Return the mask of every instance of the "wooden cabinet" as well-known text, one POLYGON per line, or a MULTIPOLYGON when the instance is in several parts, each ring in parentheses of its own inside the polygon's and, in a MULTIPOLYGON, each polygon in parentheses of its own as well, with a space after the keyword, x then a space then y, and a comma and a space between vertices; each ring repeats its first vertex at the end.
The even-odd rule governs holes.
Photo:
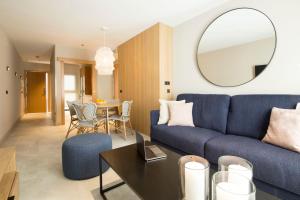
POLYGON ((148 135, 150 131, 150 111, 154 109, 159 109, 159 104, 158 100, 161 98, 166 99, 172 98, 172 49, 173 37, 172 28, 160 23, 151 27, 118 47, 118 63, 119 91, 120 91, 119 96, 121 100, 133 100, 133 106, 131 116, 134 129, 148 135))
POLYGON ((92 76, 92 66, 90 65, 84 65, 80 67, 80 92, 84 92, 81 94, 82 96, 87 95, 92 96, 93 92, 92 76))
POLYGON ((0 151, 0 200, 4 200, 11 199, 18 200, 19 198, 19 176, 17 171, 16 170, 16 158, 15 149, 13 148, 1 148, 0 151))

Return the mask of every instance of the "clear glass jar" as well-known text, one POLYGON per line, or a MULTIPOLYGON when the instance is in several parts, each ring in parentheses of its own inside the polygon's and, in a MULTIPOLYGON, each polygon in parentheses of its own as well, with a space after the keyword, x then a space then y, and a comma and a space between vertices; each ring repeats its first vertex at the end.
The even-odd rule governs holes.
POLYGON ((180 158, 179 161, 180 185, 181 183, 181 199, 186 200, 208 200, 209 198, 209 166, 210 168, 209 162, 205 159, 201 157, 192 155, 188 155, 180 158))
POLYGON ((214 174, 212 178, 212 200, 255 200, 256 190, 255 186, 252 181, 244 176, 242 176, 236 173, 231 173, 227 171, 219 171, 214 174))
POLYGON ((227 171, 240 174, 241 175, 246 177, 251 180, 252 180, 253 176, 253 165, 248 160, 235 156, 221 156, 218 160, 218 170, 221 171, 227 171))

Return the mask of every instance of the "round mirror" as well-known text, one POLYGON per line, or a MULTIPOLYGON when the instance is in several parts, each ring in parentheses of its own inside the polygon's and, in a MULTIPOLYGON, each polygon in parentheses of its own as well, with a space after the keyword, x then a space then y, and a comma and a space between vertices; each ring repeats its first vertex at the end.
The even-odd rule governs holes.
POLYGON ((198 65, 203 76, 210 82, 219 86, 237 86, 248 82, 256 77, 267 67, 271 60, 275 51, 276 45, 276 32, 273 24, 269 18, 263 13, 257 10, 249 8, 239 8, 226 12, 217 18, 207 27, 200 40, 197 52, 198 65))

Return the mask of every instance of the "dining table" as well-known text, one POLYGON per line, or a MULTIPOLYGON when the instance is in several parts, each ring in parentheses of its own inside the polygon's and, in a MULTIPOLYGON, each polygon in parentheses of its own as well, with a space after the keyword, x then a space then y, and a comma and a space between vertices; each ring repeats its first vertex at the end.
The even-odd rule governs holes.
POLYGON ((109 134, 110 134, 109 127, 109 110, 110 110, 114 108, 118 108, 117 109, 122 105, 121 101, 117 100, 109 100, 111 101, 96 102, 97 108, 105 111, 106 125, 106 133, 109 134))

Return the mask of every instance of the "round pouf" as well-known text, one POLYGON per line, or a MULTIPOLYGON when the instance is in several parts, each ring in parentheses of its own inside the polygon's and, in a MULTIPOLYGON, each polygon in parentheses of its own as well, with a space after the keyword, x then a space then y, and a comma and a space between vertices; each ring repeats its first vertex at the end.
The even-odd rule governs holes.
MULTIPOLYGON (((62 164, 63 168, 64 176, 70 179, 79 180, 91 178, 100 175, 99 160, 99 153, 108 150, 112 150, 112 140, 110 136, 106 134, 93 133, 91 134, 84 134, 72 137, 64 141, 62 148, 62 164)), ((106 171, 109 167, 106 162, 102 162, 102 173, 106 171)))

